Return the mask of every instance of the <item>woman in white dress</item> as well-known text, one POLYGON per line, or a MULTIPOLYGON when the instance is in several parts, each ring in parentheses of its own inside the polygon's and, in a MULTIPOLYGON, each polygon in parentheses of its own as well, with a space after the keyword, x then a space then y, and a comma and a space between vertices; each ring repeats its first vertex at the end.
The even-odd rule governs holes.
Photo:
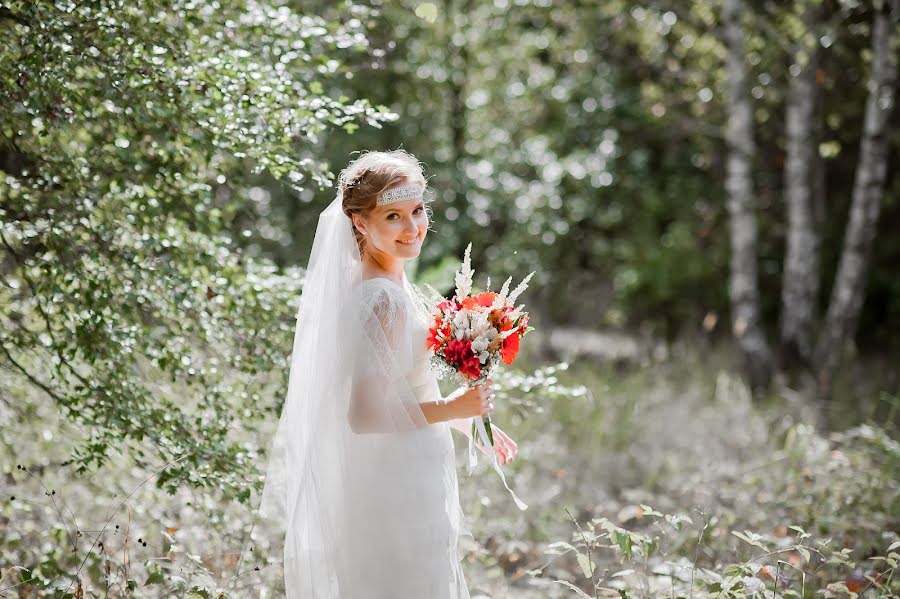
MULTIPOLYGON (((459 502, 452 428, 469 435, 471 419, 493 411, 491 383, 442 397, 430 366, 426 340, 428 325, 420 294, 404 276, 404 261, 418 256, 428 229, 425 177, 417 160, 407 152, 365 152, 340 174, 338 195, 320 216, 298 315, 287 396, 270 455, 260 512, 285 525, 284 574, 288 599, 458 599, 470 597, 460 563, 459 538, 467 532, 459 502)), ((495 425, 494 450, 498 463, 507 463, 516 457, 516 444, 495 425)))

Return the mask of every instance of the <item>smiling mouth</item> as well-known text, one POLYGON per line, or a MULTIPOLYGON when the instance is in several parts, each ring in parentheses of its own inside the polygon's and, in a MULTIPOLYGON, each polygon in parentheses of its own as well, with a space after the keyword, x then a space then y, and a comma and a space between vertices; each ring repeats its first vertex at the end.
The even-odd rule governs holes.
POLYGON ((415 243, 418 239, 419 238, 414 238, 408 241, 403 241, 397 240, 397 244, 398 243, 405 245, 411 245, 415 243))

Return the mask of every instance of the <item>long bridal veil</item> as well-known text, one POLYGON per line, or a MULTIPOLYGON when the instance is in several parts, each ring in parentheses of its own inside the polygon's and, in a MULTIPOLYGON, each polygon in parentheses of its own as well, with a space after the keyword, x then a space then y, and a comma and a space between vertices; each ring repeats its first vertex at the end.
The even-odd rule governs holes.
POLYGON ((259 513, 278 522, 285 530, 284 576, 287 596, 308 599, 341 597, 347 599, 378 596, 366 584, 377 584, 376 576, 413 580, 428 574, 414 571, 419 566, 411 562, 407 573, 403 571, 407 551, 416 551, 414 538, 436 538, 446 534, 447 519, 439 516, 459 506, 436 506, 439 512, 423 510, 420 503, 429 501, 413 483, 420 472, 428 477, 428 446, 434 446, 434 428, 427 426, 419 405, 422 391, 409 377, 412 359, 409 310, 386 285, 362 285, 360 254, 349 218, 343 213, 340 184, 336 198, 320 215, 297 317, 287 396, 271 448, 259 513), (392 564, 392 573, 379 572, 379 564, 392 564))

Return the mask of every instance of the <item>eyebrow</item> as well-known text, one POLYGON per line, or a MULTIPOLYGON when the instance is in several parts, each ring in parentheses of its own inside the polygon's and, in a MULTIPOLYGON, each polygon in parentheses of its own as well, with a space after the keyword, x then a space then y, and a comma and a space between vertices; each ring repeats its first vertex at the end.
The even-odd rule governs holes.
MULTIPOLYGON (((387 208, 382 214, 384 215, 388 215, 392 213, 398 213, 402 211, 396 208, 387 208)), ((424 207, 424 202, 420 201, 419 203, 415 205, 412 209, 414 210, 420 207, 424 207)))

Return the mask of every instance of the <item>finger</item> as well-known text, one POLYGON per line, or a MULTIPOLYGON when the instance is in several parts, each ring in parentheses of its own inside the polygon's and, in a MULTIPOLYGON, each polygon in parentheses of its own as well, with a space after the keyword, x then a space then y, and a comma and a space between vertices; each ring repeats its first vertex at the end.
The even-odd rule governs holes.
POLYGON ((514 450, 517 449, 517 444, 507 435, 501 431, 496 431, 495 434, 501 435, 505 443, 509 448, 514 450))
POLYGON ((494 438, 495 444, 497 451, 498 456, 501 460, 504 464, 508 461, 510 453, 510 449, 503 435, 501 434, 495 434, 494 438))
POLYGON ((507 463, 511 462, 516 457, 517 453, 517 451, 513 448, 509 446, 508 445, 506 451, 507 459, 507 463))

